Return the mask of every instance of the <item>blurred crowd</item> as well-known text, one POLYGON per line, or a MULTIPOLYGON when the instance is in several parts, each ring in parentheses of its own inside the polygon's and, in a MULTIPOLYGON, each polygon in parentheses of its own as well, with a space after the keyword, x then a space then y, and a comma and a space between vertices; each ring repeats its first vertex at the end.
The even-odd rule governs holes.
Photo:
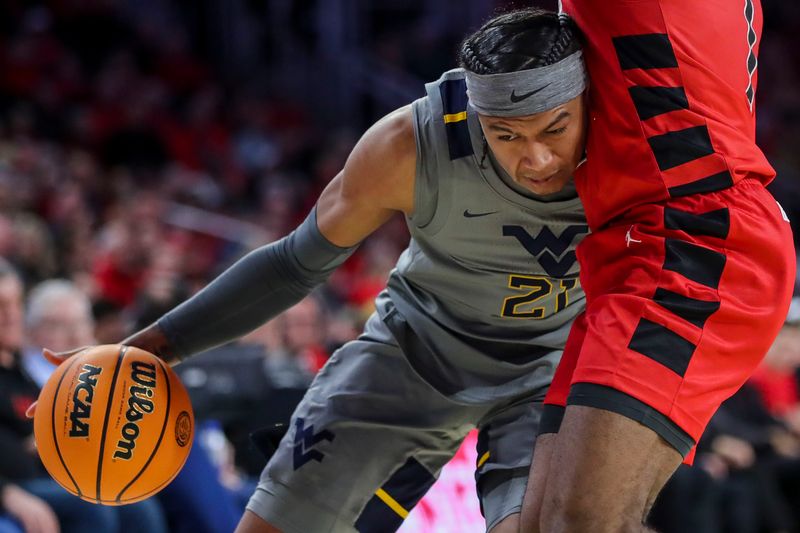
MULTIPOLYGON (((303 219, 321 190, 340 169, 365 123, 319 116, 316 101, 280 90, 280 69, 271 68, 281 53, 274 37, 251 40, 255 48, 245 55, 219 53, 211 0, 192 2, 101 0, 0 1, 0 257, 7 259, 19 286, 0 305, 0 352, 8 365, 18 364, 27 391, 9 410, 16 415, 52 370, 38 354, 42 346, 57 350, 93 343, 116 343, 186 298, 251 248, 284 236, 303 219)), ((355 337, 409 235, 399 216, 370 238, 334 277, 308 300, 221 353, 205 354, 180 370, 204 425, 200 440, 206 455, 191 461, 186 475, 215 476, 234 510, 191 531, 224 531, 242 508, 242 497, 265 461, 247 437, 252 430, 284 421, 314 374, 338 346, 355 337)), ((797 326, 788 324, 764 366, 743 391, 724 406, 698 450, 698 468, 681 470, 657 509, 656 520, 668 531, 688 531, 686 524, 703 524, 701 531, 800 531, 800 414, 797 390, 800 344, 797 326), (685 501, 708 503, 691 517, 685 501)), ((793 220, 800 220, 800 62, 797 55, 800 3, 763 0, 766 22, 759 60, 758 139, 780 176, 771 188, 793 220)), ((444 18, 418 2, 400 3, 382 11, 374 7, 361 47, 377 61, 407 74, 422 95, 422 84, 454 65, 457 40, 470 29, 431 23, 444 18)), ((233 2, 254 27, 272 4, 290 5, 290 30, 311 49, 321 36, 313 15, 324 3, 259 1, 233 2)), ((153 512, 174 531, 195 526, 174 508, 203 509, 202 503, 185 503, 178 489, 153 512)), ((0 483, 12 481, 11 503, 27 502, 25 484, 42 473, 0 471, 0 483)), ((2 418, 19 440, 20 452, 30 454, 30 428, 2 418)), ((364 104, 368 123, 387 111, 371 101, 364 104)), ((506 2, 470 2, 469 6, 486 6, 486 13, 506 2)))
POLYGON ((800 299, 796 298, 793 302, 787 321, 769 352, 750 380, 718 410, 698 444, 693 468, 682 466, 669 482, 655 505, 651 521, 658 531, 665 533, 699 532, 706 533, 800 532, 800 299))

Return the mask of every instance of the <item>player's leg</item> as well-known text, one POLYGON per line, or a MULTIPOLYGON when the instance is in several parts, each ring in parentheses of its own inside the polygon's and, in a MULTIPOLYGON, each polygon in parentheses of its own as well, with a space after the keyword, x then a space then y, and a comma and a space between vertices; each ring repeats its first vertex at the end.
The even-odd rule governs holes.
POLYGON ((254 513, 248 510, 246 510, 234 533, 284 533, 277 528, 271 525, 254 513))
POLYGON ((540 530, 550 533, 563 532, 630 532, 647 531, 644 523, 655 496, 682 460, 682 456, 653 430, 623 415, 597 408, 569 405, 566 410, 562 425, 553 443, 550 471, 544 491, 540 530))
POLYGON ((536 446, 533 456, 535 461, 539 453, 536 437, 541 420, 542 406, 541 400, 528 397, 516 400, 489 413, 480 423, 480 431, 478 441, 478 463, 476 473, 476 480, 481 509, 486 521, 487 533, 518 533, 520 529, 520 515, 530 472, 531 450, 536 446))
POLYGON ((632 231, 626 224, 596 232, 582 243, 582 261, 597 262, 587 295, 587 329, 572 377, 566 411, 553 447, 539 520, 542 531, 642 531, 645 515, 666 479, 693 447, 716 408, 741 386, 766 352, 785 317, 794 277, 794 257, 785 247, 790 235, 776 203, 757 182, 741 182, 729 190, 674 200, 667 211, 657 206, 644 206, 631 216, 638 219, 636 248, 625 245, 625 233, 632 231), (725 238, 707 238, 707 220, 724 211, 725 238), (664 217, 674 213, 680 219, 665 229, 664 217))
POLYGON ((408 363, 396 342, 380 318, 374 316, 368 321, 363 335, 336 352, 317 376, 293 416, 289 429, 262 474, 260 482, 239 525, 239 533, 280 531, 284 533, 310 533, 326 531, 372 533, 395 531, 433 483, 441 468, 455 453, 466 434, 487 409, 454 404, 421 380, 408 363))
POLYGON ((561 359, 547 393, 535 443, 535 452, 532 459, 526 491, 520 516, 520 531, 538 533, 542 504, 557 434, 562 421, 572 378, 586 333, 587 327, 585 313, 581 313, 574 321, 561 359))
POLYGON ((552 456, 557 434, 552 432, 539 435, 536 441, 536 446, 529 474, 529 478, 523 505, 520 516, 520 531, 531 533, 538 533, 542 506, 552 456))

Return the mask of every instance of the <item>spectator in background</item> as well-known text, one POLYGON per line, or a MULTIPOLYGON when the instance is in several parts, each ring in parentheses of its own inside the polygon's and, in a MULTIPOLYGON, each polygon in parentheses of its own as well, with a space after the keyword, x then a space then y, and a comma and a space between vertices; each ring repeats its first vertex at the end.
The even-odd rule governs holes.
POLYGON ((59 522, 52 508, 44 501, 21 488, 0 478, 0 533, 25 533, 33 531, 44 533, 57 533, 59 529, 59 522))
MULTIPOLYGON (((275 377, 292 369, 299 375, 312 376, 324 365, 330 355, 325 346, 326 332, 326 319, 322 302, 313 295, 309 295, 277 318, 278 324, 277 329, 281 334, 281 343, 271 351, 267 353, 267 374, 275 377)), ((307 380, 306 385, 311 381, 307 380)))
POLYGON ((793 301, 785 324, 764 360, 751 379, 751 383, 759 392, 766 408, 774 416, 783 421, 793 433, 800 435, 800 383, 798 383, 798 372, 800 368, 800 297, 795 297, 793 301))
POLYGON ((62 531, 80 533, 88 531, 116 532, 167 533, 166 525, 159 505, 154 499, 126 506, 108 507, 91 504, 71 495, 48 476, 37 457, 33 439, 33 421, 25 417, 25 410, 37 398, 40 387, 23 368, 21 350, 23 339, 23 286, 19 277, 7 261, 0 261, 0 477, 13 482, 2 492, 7 511, 28 529, 37 522, 49 533, 56 533, 58 529, 47 516, 54 513, 62 531))
POLYGON ((130 333, 131 329, 123 307, 104 299, 100 299, 93 302, 92 309, 92 313, 95 323, 94 336, 99 344, 112 344, 125 337, 130 333))
POLYGON ((44 347, 58 351, 66 347, 87 346, 95 343, 93 331, 94 323, 90 302, 84 292, 71 282, 63 279, 55 279, 40 283, 33 288, 28 296, 25 320, 27 331, 27 345, 24 353, 23 364, 28 373, 41 388, 55 368, 41 354, 44 347))
POLYGON ((742 388, 722 405, 711 421, 699 444, 695 468, 680 468, 670 481, 656 504, 651 518, 658 531, 666 533, 680 533, 687 531, 749 533, 798 531, 800 527, 800 429, 798 425, 800 402, 796 372, 800 365, 800 299, 795 299, 786 322, 758 370, 742 388))

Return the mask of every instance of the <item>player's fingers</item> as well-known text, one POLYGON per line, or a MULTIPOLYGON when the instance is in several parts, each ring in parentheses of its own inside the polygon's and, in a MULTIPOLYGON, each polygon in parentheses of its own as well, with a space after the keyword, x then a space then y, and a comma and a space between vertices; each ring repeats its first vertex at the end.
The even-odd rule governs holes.
POLYGON ((43 356, 50 362, 56 365, 60 364, 65 360, 75 354, 85 349, 87 347, 82 347, 70 351, 62 352, 54 352, 46 348, 43 349, 43 356))
POLYGON ((25 416, 30 419, 34 418, 37 404, 39 402, 35 401, 26 409, 25 416))

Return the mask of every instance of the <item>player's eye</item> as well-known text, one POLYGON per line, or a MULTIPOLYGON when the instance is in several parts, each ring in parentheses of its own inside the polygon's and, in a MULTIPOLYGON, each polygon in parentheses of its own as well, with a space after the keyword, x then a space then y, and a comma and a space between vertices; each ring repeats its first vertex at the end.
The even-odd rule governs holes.
POLYGON ((545 132, 551 135, 559 135, 565 132, 567 128, 567 126, 563 126, 563 127, 552 130, 547 130, 549 131, 545 132))
POLYGON ((509 134, 506 135, 501 135, 496 138, 501 141, 512 141, 518 138, 519 137, 517 135, 509 134))

